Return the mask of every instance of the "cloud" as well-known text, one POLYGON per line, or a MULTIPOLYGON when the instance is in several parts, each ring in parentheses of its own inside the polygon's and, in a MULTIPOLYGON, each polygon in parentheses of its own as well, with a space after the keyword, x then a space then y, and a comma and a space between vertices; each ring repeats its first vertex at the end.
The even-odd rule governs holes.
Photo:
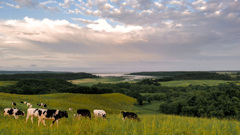
POLYGON ((19 4, 21 8, 22 7, 32 8, 35 7, 37 4, 38 6, 38 1, 36 0, 12 0, 15 2, 19 4))
POLYGON ((240 55, 237 51, 240 47, 239 43, 240 19, 240 2, 236 0, 230 0, 226 1, 220 0, 199 0, 195 1, 187 0, 154 1, 148 0, 134 0, 130 1, 110 0, 92 1, 94 0, 81 0, 77 1, 69 0, 59 3, 55 1, 45 1, 40 2, 27 0, 13 4, 22 7, 36 7, 57 13, 65 12, 59 20, 49 18, 39 19, 32 17, 26 17, 20 20, 9 19, 0 21, 0 59, 9 65, 9 67, 17 65, 18 61, 22 62, 24 66, 28 66, 32 64, 36 64, 38 68, 54 68, 54 65, 60 65, 59 69, 69 69, 75 67, 82 69, 103 69, 108 67, 127 70, 134 70, 134 68, 141 70, 148 69, 154 70, 162 68, 166 70, 203 69, 213 69, 216 65, 218 69, 230 67, 232 69, 236 67, 240 68, 240 64, 229 64, 235 62, 239 59, 240 55), (229 66, 224 67, 224 60, 229 66))
MULTIPOLYGON (((0 4, 4 4, 11 7, 16 8, 20 8, 20 6, 18 5, 16 5, 4 2, 0 2, 0 4)), ((0 8, 3 8, 1 5, 0 8)))

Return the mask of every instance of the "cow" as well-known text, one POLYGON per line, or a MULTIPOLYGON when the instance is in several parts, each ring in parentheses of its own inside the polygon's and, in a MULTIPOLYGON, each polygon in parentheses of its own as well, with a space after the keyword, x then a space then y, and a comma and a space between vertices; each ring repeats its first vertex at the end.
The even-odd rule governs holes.
POLYGON ((44 103, 40 103, 36 105, 46 108, 47 106, 48 105, 44 103))
POLYGON ((12 106, 16 106, 16 103, 14 102, 12 102, 12 106))
POLYGON ((19 102, 23 104, 24 102, 25 101, 21 101, 19 102))
POLYGON ((8 115, 9 116, 14 116, 16 120, 17 118, 18 120, 18 116, 22 116, 20 115, 24 116, 24 112, 19 110, 16 108, 5 108, 4 111, 4 116, 8 115))
POLYGON ((26 103, 27 105, 27 107, 31 108, 32 107, 31 103, 26 103))
POLYGON ((123 116, 123 120, 127 119, 125 118, 134 119, 140 121, 140 120, 137 115, 138 114, 136 114, 132 112, 130 112, 122 111, 121 113, 123 116))
POLYGON ((48 110, 46 109, 41 109, 33 108, 29 108, 27 111, 26 124, 30 116, 31 117, 31 121, 33 124, 33 117, 38 117, 43 113, 41 112, 48 110))
POLYGON ((87 117, 91 118, 91 114, 89 110, 87 109, 78 109, 77 112, 77 116, 82 117, 80 116, 87 118, 87 117))
POLYGON ((58 127, 58 120, 64 117, 68 118, 68 114, 67 111, 52 110, 48 109, 44 111, 40 114, 42 115, 39 115, 38 120, 38 128, 40 124, 41 121, 45 127, 46 126, 45 121, 47 119, 51 119, 53 120, 51 125, 50 128, 55 122, 56 121, 58 127))
POLYGON ((69 108, 69 111, 72 111, 73 109, 74 108, 69 108))
POLYGON ((106 118, 106 112, 103 110, 93 110, 93 115, 94 113, 95 118, 98 117, 106 118))

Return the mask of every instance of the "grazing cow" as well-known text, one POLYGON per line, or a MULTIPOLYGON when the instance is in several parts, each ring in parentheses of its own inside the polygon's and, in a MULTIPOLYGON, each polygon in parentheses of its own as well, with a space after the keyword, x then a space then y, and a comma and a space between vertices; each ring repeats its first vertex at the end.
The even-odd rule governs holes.
POLYGON ((36 105, 46 108, 47 106, 47 104, 41 103, 36 105))
POLYGON ((12 106, 16 106, 16 103, 14 102, 12 102, 12 106))
POLYGON ((131 119, 135 119, 139 121, 141 120, 136 116, 138 115, 132 112, 129 112, 123 111, 121 112, 123 116, 123 120, 125 120, 127 118, 131 119))
POLYGON ((74 108, 69 108, 69 111, 72 111, 73 109, 74 108))
POLYGON ((27 111, 26 124, 30 116, 31 117, 31 121, 33 124, 33 117, 37 117, 41 115, 43 111, 46 111, 48 109, 41 109, 33 108, 29 108, 27 111))
POLYGON ((27 107, 32 108, 32 104, 31 103, 27 103, 27 107))
POLYGON ((80 116, 87 118, 87 117, 91 118, 91 114, 89 110, 87 109, 78 109, 77 112, 77 116, 82 117, 80 116))
POLYGON ((106 118, 106 112, 103 110, 93 110, 93 115, 94 113, 95 118, 98 117, 106 118))
POLYGON ((23 104, 24 102, 25 101, 21 101, 19 102, 23 104))
POLYGON ((27 102, 25 101, 22 103, 27 104, 27 102))
POLYGON ((68 118, 68 114, 67 111, 51 110, 47 109, 47 110, 42 112, 40 116, 39 114, 38 121, 38 128, 40 123, 41 122, 41 120, 44 125, 45 126, 46 126, 45 121, 45 119, 52 119, 53 121, 50 127, 54 124, 55 120, 57 124, 58 127, 58 120, 64 117, 68 118))
POLYGON ((24 116, 24 112, 19 110, 16 108, 5 108, 4 111, 4 116, 8 115, 9 116, 14 116, 16 120, 17 119, 19 118, 17 117, 21 115, 24 116))

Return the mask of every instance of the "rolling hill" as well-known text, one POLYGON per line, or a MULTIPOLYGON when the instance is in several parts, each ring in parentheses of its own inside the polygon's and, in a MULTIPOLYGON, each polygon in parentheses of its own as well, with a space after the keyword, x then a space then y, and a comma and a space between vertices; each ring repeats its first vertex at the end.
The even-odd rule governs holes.
POLYGON ((34 107, 39 107, 35 104, 43 102, 47 104, 49 109, 53 109, 68 110, 68 108, 74 108, 74 110, 82 108, 88 109, 92 111, 94 109, 103 109, 107 112, 111 114, 119 114, 121 110, 134 111, 140 112, 140 108, 134 106, 134 103, 136 103, 136 99, 130 97, 122 94, 117 93, 107 94, 83 94, 61 93, 54 94, 38 95, 24 95, 16 94, 0 93, 0 110, 3 110, 4 108, 11 107, 11 102, 13 101, 17 103, 17 108, 25 111, 26 113, 27 107, 25 104, 21 104, 20 101, 26 101, 32 104, 34 109, 34 107))

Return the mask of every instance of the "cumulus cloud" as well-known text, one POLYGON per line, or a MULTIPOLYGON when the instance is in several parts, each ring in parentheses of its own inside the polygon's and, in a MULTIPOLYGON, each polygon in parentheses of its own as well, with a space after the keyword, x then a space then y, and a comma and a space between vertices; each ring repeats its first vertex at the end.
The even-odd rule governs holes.
MULTIPOLYGON (((26 17, 20 20, 11 19, 0 21, 0 51, 1 59, 10 65, 14 66, 14 62, 20 61, 22 62, 27 61, 26 65, 36 64, 35 67, 52 67, 61 63, 62 68, 71 68, 71 64, 84 69, 95 67, 101 69, 108 67, 123 68, 127 65, 131 65, 131 69, 142 67, 148 69, 155 70, 162 67, 162 69, 183 70, 185 66, 180 66, 180 64, 187 65, 193 69, 214 69, 214 65, 219 65, 219 68, 225 68, 221 63, 221 58, 228 62, 229 68, 240 67, 238 64, 229 64, 237 61, 240 55, 237 51, 240 47, 239 43, 240 19, 240 2, 236 0, 207 0, 198 0, 194 1, 188 0, 182 0, 178 1, 174 0, 166 1, 138 0, 125 1, 117 0, 103 0, 99 1, 89 0, 80 0, 76 1, 70 0, 65 0, 59 3, 56 1, 45 1, 40 2, 32 0, 24 0, 20 2, 17 0, 15 5, 22 7, 38 7, 42 9, 58 12, 64 12, 66 15, 59 20, 47 18, 43 19, 39 19, 32 17, 26 17), (209 68, 204 67, 202 64, 209 64, 209 68), (35 64, 32 60, 38 60, 35 64)), ((2 1, 1 5, 7 6, 2 1)))

